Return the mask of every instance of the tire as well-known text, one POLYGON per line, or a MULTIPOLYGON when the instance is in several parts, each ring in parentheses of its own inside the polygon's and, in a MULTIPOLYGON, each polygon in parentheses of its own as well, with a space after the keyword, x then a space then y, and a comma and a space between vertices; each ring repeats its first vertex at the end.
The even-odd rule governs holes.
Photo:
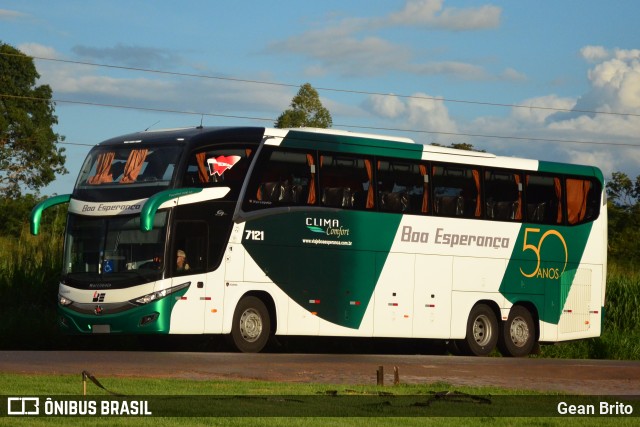
POLYGON ((269 340, 271 324, 269 313, 263 301, 256 297, 249 296, 242 299, 238 304, 234 313, 231 335, 231 339, 232 343, 238 351, 246 353, 256 353, 261 351, 266 345, 269 340))
POLYGON ((478 356, 487 356, 493 351, 497 343, 499 336, 498 322, 494 312, 490 307, 484 304, 478 304, 471 309, 467 325, 466 339, 462 340, 456 341, 456 345, 464 354, 478 356))
POLYGON ((503 356, 512 357, 521 357, 528 356, 532 351, 536 343, 536 331, 532 315, 529 310, 522 306, 514 306, 510 311, 507 321, 503 323, 499 341, 498 347, 503 356))

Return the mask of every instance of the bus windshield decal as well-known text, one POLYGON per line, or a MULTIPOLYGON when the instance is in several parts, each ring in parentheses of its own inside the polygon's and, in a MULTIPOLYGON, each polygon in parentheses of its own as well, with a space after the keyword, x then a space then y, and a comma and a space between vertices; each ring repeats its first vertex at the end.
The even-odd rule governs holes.
POLYGON ((222 176, 226 170, 231 169, 241 158, 240 156, 233 155, 229 156, 219 156, 215 158, 209 158, 207 161, 210 176, 214 176, 215 175, 222 176))

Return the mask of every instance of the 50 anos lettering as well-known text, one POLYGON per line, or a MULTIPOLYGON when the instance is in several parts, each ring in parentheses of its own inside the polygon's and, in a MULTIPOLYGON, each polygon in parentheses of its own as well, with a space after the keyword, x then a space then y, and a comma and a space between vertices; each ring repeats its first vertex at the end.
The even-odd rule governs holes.
POLYGON ((542 231, 538 228, 527 228, 525 229, 522 252, 531 251, 535 253, 537 261, 536 267, 532 272, 528 273, 521 268, 520 271, 523 276, 529 278, 539 278, 560 279, 566 268, 568 261, 568 250, 566 242, 561 233, 556 230, 547 230, 540 238, 537 245, 528 242, 532 241, 531 235, 539 233, 542 231), (551 236, 555 236, 563 244, 565 259, 561 272, 559 268, 541 268, 541 254, 544 241, 551 236))

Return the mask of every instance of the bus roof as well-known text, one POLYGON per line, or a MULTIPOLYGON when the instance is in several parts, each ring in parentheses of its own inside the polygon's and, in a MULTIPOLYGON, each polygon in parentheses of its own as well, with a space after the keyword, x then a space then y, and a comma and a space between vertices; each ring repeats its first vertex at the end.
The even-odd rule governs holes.
POLYGON ((221 139, 231 142, 251 142, 260 143, 265 132, 265 127, 192 127, 190 128, 184 128, 164 129, 148 131, 142 131, 119 136, 108 139, 98 144, 98 146, 117 146, 125 144, 132 144, 150 142, 154 144, 183 143, 188 144, 191 140, 195 144, 200 143, 202 139, 211 140, 221 139))
POLYGON ((265 138, 268 145, 280 145, 293 148, 309 148, 310 143, 317 149, 335 150, 339 148, 348 152, 448 162, 456 162, 530 170, 537 170, 552 173, 558 172, 594 176, 603 181, 602 172, 596 167, 562 163, 556 163, 513 157, 504 157, 484 152, 463 150, 417 143, 413 139, 386 135, 363 133, 331 129, 309 128, 292 128, 284 129, 261 127, 191 127, 137 132, 111 138, 101 142, 98 146, 115 146, 151 142, 155 144, 168 144, 183 143, 187 146, 193 147, 215 141, 253 143, 258 144, 265 138))

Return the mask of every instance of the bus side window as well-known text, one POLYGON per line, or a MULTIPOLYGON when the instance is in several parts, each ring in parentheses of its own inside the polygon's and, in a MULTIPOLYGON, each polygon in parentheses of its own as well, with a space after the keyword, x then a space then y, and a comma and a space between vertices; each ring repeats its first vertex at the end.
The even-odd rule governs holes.
POLYGON ((481 187, 480 170, 458 165, 434 165, 432 169, 434 192, 434 214, 441 216, 465 217, 469 218, 481 218, 482 214, 481 187))
POLYGON ((373 185, 373 162, 369 159, 346 155, 320 154, 320 202, 322 206, 350 209, 373 209, 375 205, 375 197, 373 185))
POLYGON ((378 205, 381 211, 392 212, 422 214, 428 213, 429 207, 428 170, 427 165, 423 164, 413 163, 392 159, 394 160, 378 160, 377 165, 377 187, 378 205))
POLYGON ((525 189, 527 208, 527 220, 534 223, 553 224, 562 224, 563 220, 562 191, 562 182, 561 177, 530 174, 525 176, 525 189))
POLYGON ((186 170, 182 176, 182 187, 191 187, 202 188, 218 186, 221 187, 229 187, 230 191, 227 197, 232 199, 238 196, 246 175, 249 164, 249 158, 252 152, 251 148, 237 147, 226 148, 222 147, 217 147, 197 151, 191 154, 186 170))
POLYGON ((314 205, 317 199, 315 180, 316 171, 315 158, 311 153, 274 149, 266 154, 261 160, 253 174, 245 197, 244 210, 251 210, 271 207, 286 206, 295 206, 314 205))
POLYGON ((173 245, 173 253, 170 253, 171 268, 174 276, 199 273, 203 273, 206 269, 207 265, 208 227, 206 222, 202 221, 180 221, 176 223, 175 235, 173 245), (179 255, 186 257, 180 264, 177 259, 179 255))
POLYGON ((522 219, 522 180, 520 174, 514 172, 498 170, 486 170, 484 182, 485 186, 485 206, 487 219, 502 221, 518 221, 522 219))
POLYGON ((574 225, 593 220, 597 218, 599 214, 600 205, 599 201, 600 197, 600 190, 597 181, 592 179, 566 178, 566 192, 568 224, 574 225))

